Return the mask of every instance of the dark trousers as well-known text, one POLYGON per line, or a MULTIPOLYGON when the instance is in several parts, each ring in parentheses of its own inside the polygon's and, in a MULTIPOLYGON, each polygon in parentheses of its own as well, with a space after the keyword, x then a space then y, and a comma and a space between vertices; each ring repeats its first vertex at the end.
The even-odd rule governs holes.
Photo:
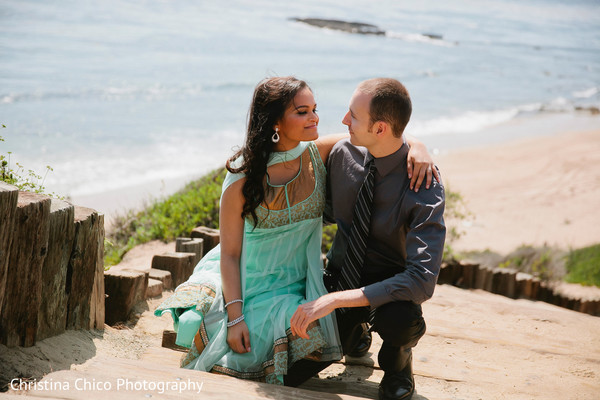
MULTIPOLYGON (((425 332, 426 326, 422 314, 421 306, 409 301, 386 303, 376 309, 372 330, 377 332, 383 340, 382 350, 378 356, 379 364, 384 371, 393 368, 396 363, 396 355, 400 348, 413 348, 425 332)), ((362 323, 367 322, 369 315, 369 308, 352 308, 343 313, 336 309, 336 314, 341 342, 344 354, 349 353, 358 343, 363 332, 362 323)), ((304 359, 298 361, 288 370, 288 374, 283 378, 286 386, 296 386, 304 382, 328 366, 333 362, 318 362, 304 359)))

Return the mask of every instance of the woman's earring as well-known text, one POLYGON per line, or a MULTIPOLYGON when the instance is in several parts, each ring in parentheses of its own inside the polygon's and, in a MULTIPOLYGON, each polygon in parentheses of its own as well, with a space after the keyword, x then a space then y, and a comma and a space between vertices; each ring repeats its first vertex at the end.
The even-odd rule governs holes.
POLYGON ((280 138, 278 132, 278 128, 275 128, 275 132, 272 137, 272 142, 275 143, 279 142, 280 138))

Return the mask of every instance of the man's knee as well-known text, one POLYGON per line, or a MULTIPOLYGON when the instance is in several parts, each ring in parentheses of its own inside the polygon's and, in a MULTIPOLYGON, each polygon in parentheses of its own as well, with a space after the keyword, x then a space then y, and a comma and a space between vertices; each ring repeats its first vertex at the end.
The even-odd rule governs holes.
POLYGON ((284 385, 287 386, 296 387, 305 382, 333 363, 332 361, 316 361, 304 359, 301 359, 295 362, 284 377, 284 385))
POLYGON ((408 301, 402 302, 394 302, 388 303, 377 308, 374 321, 374 330, 378 332, 383 341, 395 346, 414 346, 424 334, 426 329, 426 325, 422 315, 421 306, 408 301))

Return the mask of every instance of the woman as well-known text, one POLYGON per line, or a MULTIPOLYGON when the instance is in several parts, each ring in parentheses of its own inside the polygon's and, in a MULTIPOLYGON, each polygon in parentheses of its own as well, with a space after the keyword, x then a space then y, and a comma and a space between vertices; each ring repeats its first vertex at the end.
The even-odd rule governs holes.
POLYGON ((345 135, 329 136, 318 140, 316 104, 311 90, 305 82, 292 77, 277 77, 263 80, 256 87, 249 115, 247 137, 244 147, 229 160, 221 198, 220 221, 221 243, 202 258, 187 282, 178 287, 172 297, 159 306, 155 315, 171 312, 178 335, 176 343, 191 349, 181 362, 183 367, 220 373, 243 378, 283 384, 283 377, 294 362, 303 358, 327 361, 340 359, 342 355, 335 319, 330 315, 312 323, 307 330, 309 339, 301 338, 290 333, 290 320, 299 305, 326 293, 323 283, 320 251, 326 179, 325 163, 332 146, 345 135))

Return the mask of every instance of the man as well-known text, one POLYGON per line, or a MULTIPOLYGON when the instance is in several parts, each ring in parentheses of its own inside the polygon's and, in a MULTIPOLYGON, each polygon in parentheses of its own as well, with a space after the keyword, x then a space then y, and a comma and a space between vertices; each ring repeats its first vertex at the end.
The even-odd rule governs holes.
MULTIPOLYGON (((439 271, 445 239, 444 210, 444 189, 439 180, 434 180, 429 190, 411 191, 407 173, 406 160, 408 149, 403 137, 404 130, 410 118, 412 107, 409 94, 401 83, 393 79, 378 78, 362 82, 355 91, 343 123, 349 127, 350 139, 339 142, 333 149, 328 160, 328 188, 333 220, 338 224, 338 230, 329 253, 325 282, 330 293, 299 307, 291 321, 292 332, 306 339, 306 328, 309 323, 336 310, 340 336, 345 354, 355 349, 363 333, 363 324, 368 321, 384 341, 377 360, 385 373, 379 387, 379 399, 408 399, 414 392, 414 380, 412 372, 412 349, 425 332, 425 325, 420 304, 432 296, 439 271)), ((301 360, 290 371, 285 384, 294 385, 304 381, 329 364, 301 360)))

